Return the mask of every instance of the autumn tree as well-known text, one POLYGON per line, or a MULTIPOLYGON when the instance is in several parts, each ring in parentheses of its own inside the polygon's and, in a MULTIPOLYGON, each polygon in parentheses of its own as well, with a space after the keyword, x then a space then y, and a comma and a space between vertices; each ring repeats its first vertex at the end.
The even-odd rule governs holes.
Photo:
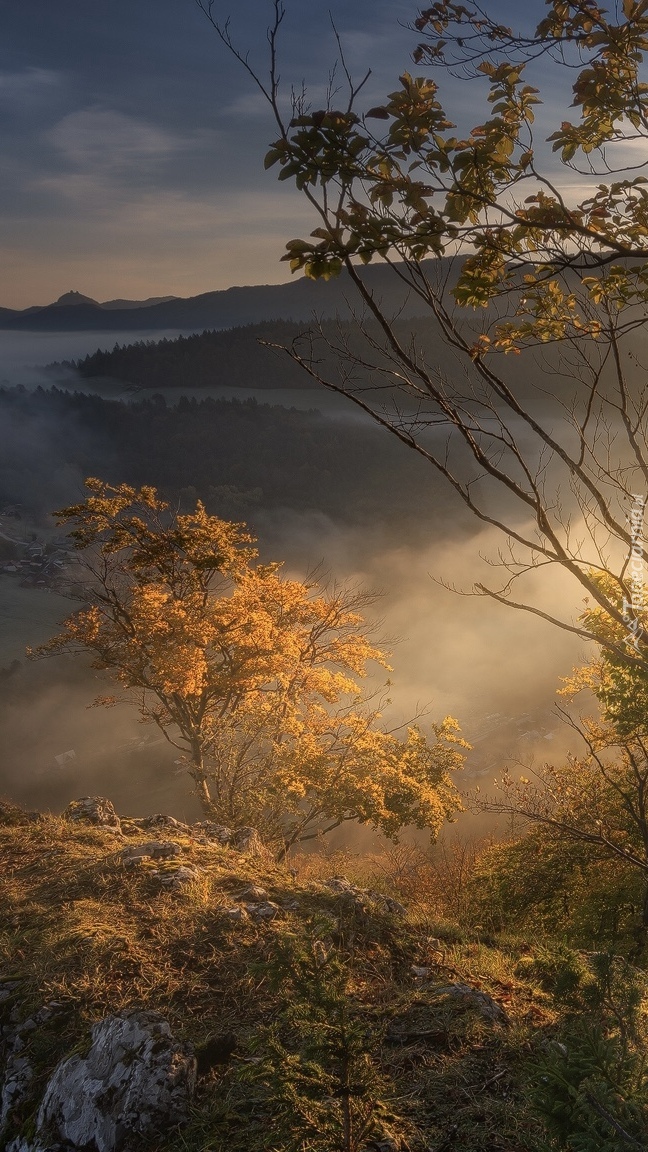
POLYGON ((338 372, 326 373, 312 330, 286 350, 310 375, 343 394, 438 471, 473 515, 503 535, 496 562, 502 577, 472 591, 547 619, 585 640, 602 642, 630 666, 648 668, 648 649, 633 605, 629 561, 633 547, 645 563, 645 546, 628 521, 634 496, 645 498, 648 479, 646 446, 648 396, 640 337, 648 294, 648 186, 642 173, 648 120, 645 56, 648 45, 647 0, 627 0, 608 11, 594 0, 549 0, 522 8, 521 20, 537 18, 529 30, 515 31, 479 6, 442 0, 422 9, 412 23, 414 70, 404 70, 382 102, 364 100, 368 77, 353 78, 340 51, 342 85, 331 85, 326 105, 314 110, 299 88, 289 115, 279 85, 278 46, 285 7, 275 0, 269 36, 270 64, 266 74, 235 41, 229 22, 219 23, 212 0, 198 0, 217 32, 266 95, 278 132, 264 163, 295 185, 313 210, 312 234, 287 243, 290 270, 325 280, 343 273, 356 291, 365 346, 360 352, 340 335, 338 372), (428 341, 420 340, 421 325, 400 325, 362 271, 372 260, 388 266, 405 302, 427 320, 428 341), (453 125, 438 73, 471 82, 474 107, 483 84, 485 115, 475 124, 453 125), (542 608, 524 582, 538 570, 568 574, 574 593, 562 612, 542 608), (621 629, 601 639, 572 609, 585 595, 621 629), (548 107, 543 105, 542 80, 552 92, 548 107), (572 108, 554 112, 561 99, 572 108))
MULTIPOLYGON (((189 514, 174 513, 152 487, 135 488, 88 479, 86 500, 57 513, 59 522, 68 526, 81 563, 84 604, 65 621, 62 632, 37 651, 42 656, 75 649, 91 653, 95 667, 112 674, 125 698, 136 702, 142 721, 154 723, 182 754, 207 817, 237 826, 251 822, 284 847, 330 830, 348 819, 360 820, 393 836, 407 823, 436 830, 461 805, 449 773, 461 766, 463 742, 451 717, 432 727, 432 744, 413 723, 404 736, 379 728, 379 711, 358 685, 370 660, 386 667, 386 656, 371 640, 361 612, 372 598, 354 588, 321 589, 315 580, 286 579, 278 564, 261 564, 246 527, 209 516, 201 503, 189 514)), ((114 704, 117 696, 101 696, 97 703, 114 704)))

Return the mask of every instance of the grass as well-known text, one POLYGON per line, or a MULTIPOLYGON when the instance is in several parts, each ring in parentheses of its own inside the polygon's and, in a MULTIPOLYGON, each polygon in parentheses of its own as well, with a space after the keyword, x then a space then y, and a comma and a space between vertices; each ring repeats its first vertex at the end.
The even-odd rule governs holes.
MULTIPOLYGON (((177 1035, 207 1053, 217 1037, 233 1037, 234 1051, 202 1067, 190 1123, 145 1152, 334 1152, 344 1148, 343 1107, 356 1109, 354 1124, 369 1109, 369 1128, 358 1149, 375 1149, 370 1140, 393 1140, 387 1148, 415 1151, 510 1152, 551 1147, 528 1103, 529 1059, 555 1038, 575 1007, 541 985, 529 942, 484 940, 438 918, 425 901, 414 902, 406 917, 388 915, 375 903, 360 911, 321 882, 331 875, 332 861, 302 858, 294 870, 166 831, 158 837, 178 842, 185 858, 200 870, 199 879, 177 891, 162 890, 151 865, 127 871, 120 860, 124 841, 109 833, 47 816, 34 820, 7 808, 0 828, 2 928, 0 932, 0 979, 20 981, 12 997, 0 1008, 24 1019, 49 1000, 64 1006, 46 1025, 28 1035, 28 1049, 37 1071, 33 1095, 16 1121, 28 1126, 37 1106, 38 1091, 60 1058, 88 1043, 90 1025, 103 1016, 136 1006, 160 1011, 177 1035), (489 994, 507 1012, 509 1027, 493 1024, 435 992, 435 987, 463 983, 489 994), (280 908, 275 920, 234 920, 225 915, 251 883, 261 886, 280 908), (344 1060, 364 1088, 336 1089, 344 1060), (412 967, 430 969, 423 979, 412 967)), ((128 845, 156 837, 130 826, 128 845)), ((393 882, 383 886, 402 896, 393 882)))

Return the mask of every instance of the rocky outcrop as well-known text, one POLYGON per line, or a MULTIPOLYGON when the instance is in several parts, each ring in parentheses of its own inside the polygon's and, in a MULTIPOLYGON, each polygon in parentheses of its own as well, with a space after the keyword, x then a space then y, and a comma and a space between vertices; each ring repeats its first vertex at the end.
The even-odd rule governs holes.
POLYGON ((190 884, 199 879, 201 872, 194 865, 184 864, 180 863, 171 868, 157 871, 153 874, 163 887, 174 891, 183 888, 185 885, 190 884))
POLYGON ((403 916, 407 914, 407 909, 399 902, 394 899, 376 891, 362 889, 353 885, 344 877, 336 877, 324 882, 327 888, 340 896, 346 905, 352 910, 361 914, 365 914, 369 911, 372 904, 393 915, 403 916))
POLYGON ((230 842, 230 846, 239 851, 252 856, 257 856, 264 855, 267 851, 256 829, 249 827, 244 827, 233 832, 230 842))
POLYGON ((0 1100, 0 1135, 4 1132, 11 1121, 15 1111, 29 1095, 30 1088, 34 1073, 31 1061, 25 1056, 12 1052, 7 1056, 0 1100))
POLYGON ((0 824, 10 825, 36 823, 42 822, 44 818, 41 813, 33 811, 26 811, 18 806, 4 800, 0 800, 0 824))
POLYGON ((142 844, 129 846, 122 851, 121 858, 124 868, 131 870, 147 867, 147 876, 158 881, 163 888, 177 890, 199 878, 201 870, 184 858, 181 846, 171 841, 153 841, 142 844))
POLYGON ((182 848, 177 844, 170 841, 154 841, 146 843, 128 846, 121 853, 121 858, 125 867, 135 867, 145 860, 165 860, 182 856, 182 848))
MULTIPOLYGON (((85 824, 130 837, 142 831, 152 831, 165 832, 170 835, 186 836, 206 845, 213 844, 231 848, 247 855, 256 857, 269 855, 256 828, 246 826, 235 830, 211 821, 198 822, 191 826, 169 815, 159 813, 140 818, 120 817, 109 799, 97 796, 87 796, 72 801, 63 812, 63 818, 73 823, 85 824)), ((181 849, 167 841, 156 841, 143 845, 136 845, 122 853, 122 860, 125 866, 136 867, 145 859, 160 859, 164 856, 163 847, 167 848, 167 855, 181 856, 181 849)), ((179 883, 186 882, 189 877, 185 876, 179 883)))
POLYGON ((509 1026, 509 1018, 503 1008, 488 994, 472 986, 459 983, 455 983, 433 989, 433 999, 437 1001, 444 1001, 460 1010, 472 1011, 489 1023, 501 1025, 505 1027, 509 1026))
POLYGON ((245 902, 256 903, 269 900, 269 896, 267 891, 259 885, 251 884, 239 893, 235 898, 245 902))
POLYGON ((204 843, 214 842, 253 856, 263 855, 267 851, 256 829, 249 827, 244 827, 234 830, 214 822, 206 821, 193 824, 192 834, 204 843))
MULTIPOLYGON (((34 1074, 34 1070, 28 1047, 31 1035, 50 1021, 63 1007, 59 1001, 51 1001, 26 1019, 20 1020, 19 1010, 16 1005, 8 1017, 8 1023, 2 1027, 2 1047, 4 1051, 4 1069, 0 1091, 0 1138, 4 1135, 14 1119, 15 1114, 30 1097, 34 1074)), ((14 997, 20 982, 9 981, 0 984, 0 1003, 5 1003, 14 997)))
POLYGON ((121 826, 120 819, 111 801, 104 797, 93 796, 95 797, 83 797, 71 802, 63 812, 63 818, 71 822, 92 825, 118 834, 121 833, 121 826))
POLYGON ((224 846, 229 845, 232 840, 234 834, 231 828, 209 821, 195 823, 191 830, 192 834, 200 841, 204 843, 214 842, 224 846))
POLYGON ((48 1082, 37 1117, 35 1137, 29 1141, 19 1137, 9 1144, 6 1152, 52 1152, 60 1147, 88 1152, 124 1152, 135 1142, 168 1130, 186 1121, 196 1079, 196 1060, 191 1051, 175 1039, 167 1022, 155 1012, 132 1011, 105 1018, 93 1027, 91 1049, 85 1057, 73 1056, 60 1062, 48 1082))
POLYGON ((179 833, 187 835, 191 834, 191 830, 190 826, 169 815, 158 813, 143 818, 133 819, 130 822, 140 828, 148 830, 156 829, 179 833))

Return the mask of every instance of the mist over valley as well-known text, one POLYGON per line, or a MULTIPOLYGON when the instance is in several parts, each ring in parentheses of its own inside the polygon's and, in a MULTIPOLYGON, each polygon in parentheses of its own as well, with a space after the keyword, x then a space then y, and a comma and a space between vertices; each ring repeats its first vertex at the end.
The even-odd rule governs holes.
POLYGON ((510 614, 496 604, 464 597, 440 585, 441 580, 469 592, 497 535, 478 526, 431 467, 383 432, 347 400, 318 386, 285 356, 259 344, 259 338, 286 344, 308 328, 285 321, 210 332, 0 332, 0 440, 0 665, 3 670, 1 787, 10 797, 30 806, 63 807, 72 794, 107 791, 122 809, 193 811, 174 753, 142 726, 125 705, 109 713, 87 707, 98 691, 97 676, 79 659, 26 662, 23 648, 44 641, 72 606, 60 594, 61 580, 29 581, 24 568, 26 543, 58 537, 48 513, 82 497, 84 476, 95 473, 112 483, 153 484, 184 508, 199 498, 218 516, 245 520, 259 538, 263 559, 280 559, 298 576, 319 565, 336 580, 356 580, 383 593, 376 610, 386 635, 396 639, 392 660, 395 684, 389 714, 398 724, 429 703, 431 719, 454 714, 473 745, 464 781, 497 774, 506 758, 551 756, 574 743, 552 710, 558 680, 578 659, 583 647, 534 620, 510 614))

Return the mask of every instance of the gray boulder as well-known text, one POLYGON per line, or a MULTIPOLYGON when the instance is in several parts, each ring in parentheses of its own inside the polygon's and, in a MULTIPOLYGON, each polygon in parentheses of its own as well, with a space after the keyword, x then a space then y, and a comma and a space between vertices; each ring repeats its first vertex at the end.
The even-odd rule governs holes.
POLYGON ((243 853, 253 856, 264 855, 266 851, 265 847, 256 829, 249 827, 244 827, 234 832, 230 842, 230 846, 243 853))
POLYGON ((230 828, 211 821, 196 822, 190 831, 199 839, 206 842, 212 841, 220 844, 223 846, 229 845, 234 834, 230 828))
POLYGON ((125 867, 136 866, 140 862, 147 859, 158 860, 176 858, 182 856, 182 848, 177 844, 170 841, 154 841, 146 843, 128 846, 121 852, 121 858, 125 867))
POLYGON ((197 880, 201 876, 201 871, 193 865, 179 864, 178 866, 161 871, 151 873, 160 883, 162 887, 176 891, 197 880))
POLYGON ((94 796, 95 797, 83 797, 71 802, 63 812, 63 818, 71 822, 89 824, 119 834, 121 830, 120 820, 111 801, 107 798, 94 796))
POLYGON ((403 916, 407 915, 407 909, 399 902, 392 898, 375 891, 362 889, 354 885, 344 877, 334 877, 324 882, 326 887, 341 897, 348 908, 361 914, 367 913, 369 904, 378 905, 381 910, 393 915, 403 916))
POLYGON ((15 1109, 20 1106, 29 1094, 30 1085, 34 1075, 32 1066, 28 1057, 12 1052, 7 1058, 0 1097, 0 1135, 4 1132, 10 1120, 15 1109))
POLYGON ((184 834, 189 834, 191 830, 187 824, 169 815, 158 813, 142 818, 131 820, 132 823, 144 829, 164 829, 184 834))
POLYGON ((35 1140, 31 1146, 15 1142, 15 1152, 45 1152, 61 1143, 67 1148, 93 1152, 119 1152, 139 1138, 149 1138, 185 1121, 195 1084, 197 1062, 189 1049, 174 1038, 168 1023, 157 1012, 131 1011, 118 1016, 110 1016, 93 1026, 91 1049, 85 1058, 74 1056, 64 1060, 57 1066, 47 1086, 37 1118, 35 1140))
MULTIPOLYGON (((14 1118, 14 1114, 30 1097, 34 1072, 29 1053, 28 1047, 30 1036, 64 1007, 59 1001, 51 1001, 25 1020, 19 1021, 19 1008, 14 1008, 9 1017, 9 1022, 0 1029, 6 1057, 0 1092, 0 1138, 14 1118)), ((0 986, 0 1001, 3 993, 8 989, 11 995, 19 983, 10 981, 0 986)))
POLYGON ((260 886, 252 884, 240 893, 235 899, 247 902, 257 903, 263 901, 267 901, 269 898, 267 891, 260 886))
POLYGON ((447 1004, 454 1004, 458 1009, 472 1010, 483 1019, 493 1024, 498 1024, 507 1027, 510 1023, 508 1015, 504 1010, 490 995, 472 986, 458 983, 454 983, 430 990, 434 999, 443 1001, 447 1004))
POLYGON ((248 914, 243 906, 237 906, 239 907, 234 907, 224 910, 224 916, 231 921, 236 922, 242 922, 248 919, 248 914))
POLYGON ((274 919, 281 911, 280 906, 272 901, 266 901, 257 903, 247 903, 244 905, 245 909, 250 916, 257 920, 274 919))

